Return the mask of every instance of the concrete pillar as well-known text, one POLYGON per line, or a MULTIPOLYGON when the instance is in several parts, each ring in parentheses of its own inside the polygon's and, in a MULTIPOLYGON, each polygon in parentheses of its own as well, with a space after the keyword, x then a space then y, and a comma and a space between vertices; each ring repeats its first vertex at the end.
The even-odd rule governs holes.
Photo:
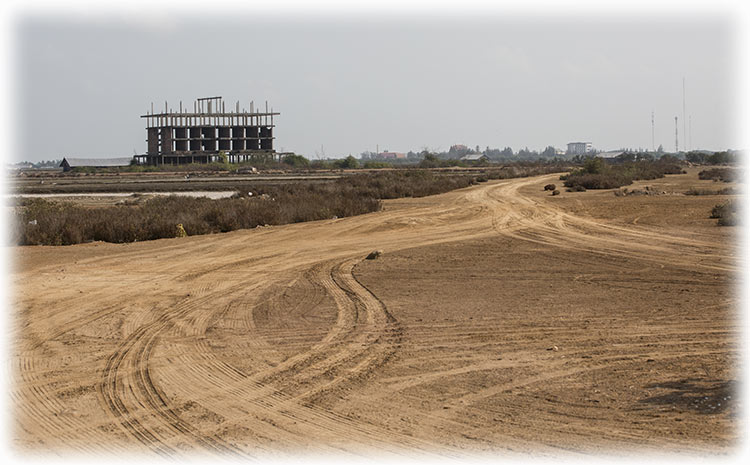
POLYGON ((165 126, 160 129, 161 141, 161 153, 165 154, 169 154, 173 153, 173 143, 172 126, 165 126))
POLYGON ((158 155, 159 151, 159 129, 155 127, 151 127, 147 129, 147 154, 153 156, 158 155))

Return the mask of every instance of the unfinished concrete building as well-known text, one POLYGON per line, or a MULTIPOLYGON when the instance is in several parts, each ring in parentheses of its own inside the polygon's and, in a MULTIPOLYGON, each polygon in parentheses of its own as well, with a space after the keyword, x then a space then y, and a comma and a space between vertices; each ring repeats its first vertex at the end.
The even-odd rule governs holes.
POLYGON ((264 111, 257 111, 251 101, 249 111, 241 109, 238 101, 235 106, 235 110, 227 112, 222 97, 198 98, 194 103, 192 112, 187 111, 180 101, 179 110, 175 112, 165 103, 164 112, 155 114, 152 103, 151 111, 141 117, 147 120, 147 154, 135 156, 139 163, 152 165, 194 163, 207 163, 221 160, 225 155, 230 163, 253 161, 272 160, 278 158, 273 146, 274 134, 274 116, 280 115, 268 109, 267 101, 264 111))

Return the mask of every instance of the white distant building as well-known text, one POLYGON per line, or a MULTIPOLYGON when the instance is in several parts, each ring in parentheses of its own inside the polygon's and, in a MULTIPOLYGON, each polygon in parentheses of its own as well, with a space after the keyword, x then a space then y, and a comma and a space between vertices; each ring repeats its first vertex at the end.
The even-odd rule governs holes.
POLYGON ((597 154, 597 157, 602 158, 615 158, 625 153, 624 151, 609 151, 605 152, 601 152, 597 154))
POLYGON ((59 166, 63 168, 63 171, 69 171, 73 168, 78 167, 124 167, 128 166, 132 163, 133 157, 129 157, 94 159, 74 158, 64 157, 59 166))
POLYGON ((578 154, 583 154, 588 153, 592 151, 592 142, 572 142, 567 144, 567 154, 577 155, 578 154))

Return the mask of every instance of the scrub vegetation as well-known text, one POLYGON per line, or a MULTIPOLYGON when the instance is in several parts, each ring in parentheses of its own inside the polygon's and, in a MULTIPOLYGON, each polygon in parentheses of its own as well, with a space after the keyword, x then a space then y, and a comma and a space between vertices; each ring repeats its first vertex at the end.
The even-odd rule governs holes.
POLYGON ((423 170, 402 170, 352 175, 326 182, 291 182, 283 184, 254 184, 241 190, 231 198, 212 200, 204 197, 166 196, 140 201, 137 197, 115 206, 88 208, 69 202, 50 201, 38 198, 21 200, 16 207, 12 242, 21 245, 67 245, 93 241, 101 241, 119 243, 224 232, 266 226, 345 217, 377 211, 381 208, 380 200, 407 197, 424 197, 466 187, 488 179, 502 179, 548 173, 552 168, 545 165, 528 165, 485 171, 479 176, 475 173, 464 174, 446 173, 423 170))

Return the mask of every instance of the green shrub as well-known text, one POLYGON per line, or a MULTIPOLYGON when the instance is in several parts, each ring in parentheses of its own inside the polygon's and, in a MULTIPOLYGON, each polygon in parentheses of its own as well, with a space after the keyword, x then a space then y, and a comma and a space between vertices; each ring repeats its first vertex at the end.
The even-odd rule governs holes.
POLYGON ((359 163, 356 158, 350 155, 344 159, 335 161, 334 164, 335 167, 341 169, 355 169, 359 167, 359 163))
POLYGON ((302 155, 292 154, 288 154, 282 159, 282 163, 290 166, 294 168, 308 168, 310 165, 310 161, 302 155))

